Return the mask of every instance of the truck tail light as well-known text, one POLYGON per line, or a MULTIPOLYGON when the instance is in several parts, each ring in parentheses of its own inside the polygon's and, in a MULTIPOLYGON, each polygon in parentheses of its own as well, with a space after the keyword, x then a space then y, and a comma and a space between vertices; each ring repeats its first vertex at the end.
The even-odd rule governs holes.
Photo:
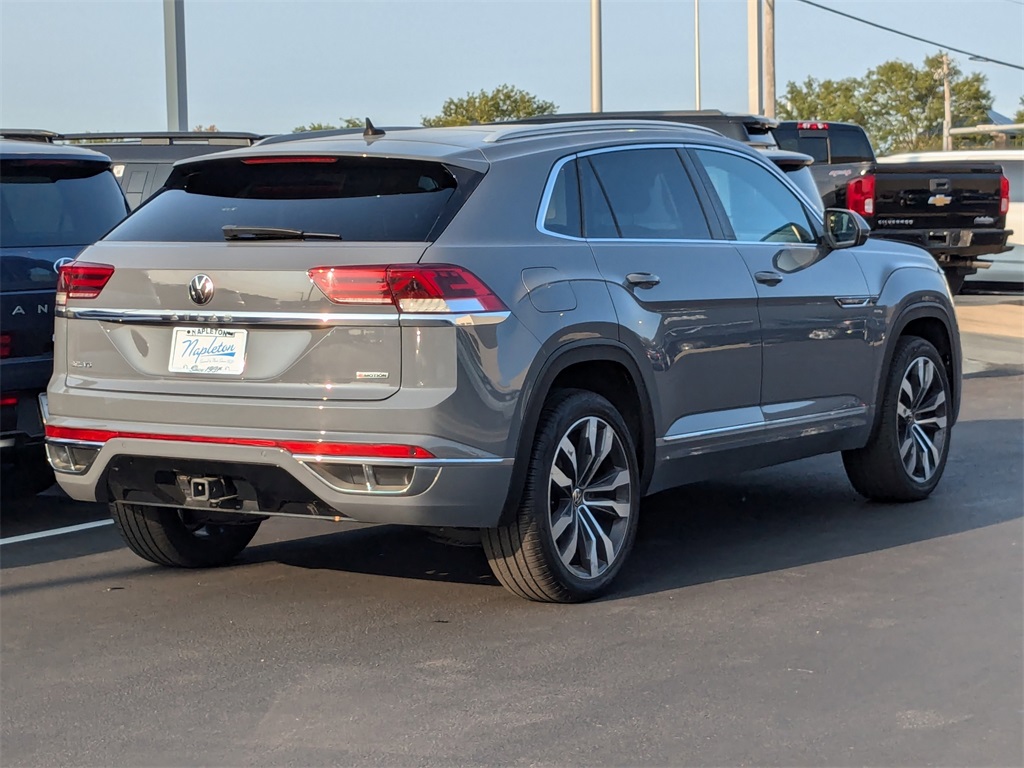
POLYGON ((1000 183, 1000 208, 999 206, 1000 215, 1008 214, 1010 198, 1010 186, 1008 178, 1002 175, 1000 183))
POLYGON ((874 216, 875 178, 873 174, 867 174, 850 182, 847 187, 847 208, 863 216, 874 216))
POLYGON ((418 313, 451 313, 501 311, 507 308, 487 286, 468 270, 454 265, 410 265, 317 267, 309 271, 309 277, 331 302, 339 304, 393 305, 403 312, 418 313))
POLYGON ((114 266, 84 262, 72 262, 60 268, 55 301, 55 306, 66 306, 67 299, 93 299, 98 297, 103 288, 114 273, 114 266))
POLYGON ((12 353, 12 343, 13 341, 12 334, 4 333, 0 335, 0 359, 4 359, 10 357, 12 353))

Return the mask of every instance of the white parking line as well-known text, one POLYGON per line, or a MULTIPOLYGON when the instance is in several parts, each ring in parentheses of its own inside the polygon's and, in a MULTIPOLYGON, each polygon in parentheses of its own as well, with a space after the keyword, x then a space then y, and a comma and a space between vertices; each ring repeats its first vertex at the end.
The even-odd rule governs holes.
POLYGON ((49 537, 62 535, 91 529, 113 524, 113 519, 107 519, 82 524, 47 530, 0 539, 0 546, 7 544, 11 544, 49 537))

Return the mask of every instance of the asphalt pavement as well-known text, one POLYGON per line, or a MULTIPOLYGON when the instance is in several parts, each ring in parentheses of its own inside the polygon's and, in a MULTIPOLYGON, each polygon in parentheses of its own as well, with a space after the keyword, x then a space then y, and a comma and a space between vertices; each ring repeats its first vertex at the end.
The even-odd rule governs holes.
POLYGON ((479 548, 448 546, 415 529, 288 520, 268 521, 235 566, 219 570, 173 571, 148 565, 125 549, 110 525, 20 542, 11 538, 104 519, 102 507, 71 503, 53 490, 25 504, 4 501, 0 528, 0 765, 20 765, 385 765, 916 765, 1018 766, 1024 764, 1024 525, 1024 345, 1014 330, 1024 306, 1004 298, 963 297, 966 391, 945 477, 931 499, 912 505, 868 504, 851 491, 837 456, 826 456, 660 494, 644 502, 638 543, 615 591, 604 600, 580 606, 539 605, 519 600, 498 587, 479 548))

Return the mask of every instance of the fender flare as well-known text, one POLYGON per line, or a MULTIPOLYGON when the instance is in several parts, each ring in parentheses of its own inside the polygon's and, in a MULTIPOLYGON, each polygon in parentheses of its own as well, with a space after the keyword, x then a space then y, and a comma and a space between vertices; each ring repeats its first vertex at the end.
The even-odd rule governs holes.
POLYGON ((553 352, 528 375, 517 410, 518 436, 509 488, 498 525, 506 525, 515 520, 521 499, 540 415, 558 375, 573 365, 583 362, 613 362, 623 365, 635 386, 640 405, 639 414, 642 445, 636 446, 648 458, 641 473, 640 488, 641 495, 647 487, 653 474, 655 445, 655 427, 650 395, 651 389, 632 353, 623 343, 606 338, 575 341, 559 347, 553 352))
MULTIPOLYGON (((924 318, 931 318, 941 321, 949 340, 954 374, 962 369, 962 356, 958 334, 954 332, 955 323, 942 305, 930 302, 915 302, 903 309, 897 316, 892 325, 892 329, 886 341, 880 374, 877 378, 875 400, 875 412, 871 432, 873 437, 881 418, 881 406, 889 371, 895 351, 896 344, 908 324, 916 320, 924 318)), ((954 425, 959 413, 962 387, 960 377, 953 376, 950 381, 952 392, 954 425)))

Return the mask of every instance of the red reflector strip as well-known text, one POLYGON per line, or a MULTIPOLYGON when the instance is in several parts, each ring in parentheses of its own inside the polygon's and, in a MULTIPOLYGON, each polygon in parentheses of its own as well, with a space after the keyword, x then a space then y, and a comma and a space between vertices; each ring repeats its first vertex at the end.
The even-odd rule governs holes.
POLYGON ((0 400, 0 406, 12 406, 17 404, 18 400, 17 396, 3 396, 0 400))
POLYGON ((340 457, 403 458, 415 459, 434 458, 433 454, 421 447, 396 444, 337 443, 309 441, 282 441, 266 439, 176 435, 111 431, 107 430, 71 428, 47 425, 46 438, 103 443, 116 438, 227 445, 236 445, 282 449, 294 454, 302 454, 340 457))
POLYGON ((314 163, 333 163, 337 162, 338 157, 316 156, 273 156, 269 157, 260 157, 246 158, 242 159, 242 163, 249 165, 272 164, 314 163))

